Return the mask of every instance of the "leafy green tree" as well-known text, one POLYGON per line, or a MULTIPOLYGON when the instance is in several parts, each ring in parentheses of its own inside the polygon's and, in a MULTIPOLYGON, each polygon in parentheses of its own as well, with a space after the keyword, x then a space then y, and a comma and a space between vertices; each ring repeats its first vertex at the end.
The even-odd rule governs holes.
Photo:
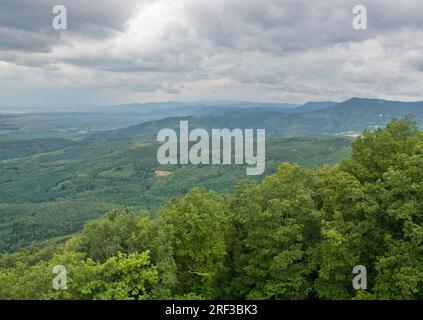
POLYGON ((157 283, 158 277, 156 267, 151 265, 148 252, 125 255, 120 253, 103 263, 96 263, 92 259, 84 260, 82 255, 77 253, 69 253, 55 256, 50 262, 42 262, 33 266, 29 266, 19 262, 13 270, 0 271, 0 280, 2 284, 0 288, 0 299, 82 299, 86 300, 97 299, 147 299, 151 293, 153 286, 157 283), (62 265, 66 267, 67 288, 63 290, 56 290, 53 286, 52 280, 54 279, 53 268, 57 265, 62 265))
POLYGON ((324 237, 320 244, 311 252, 311 267, 318 272, 315 287, 319 297, 331 299, 367 298, 378 299, 408 299, 421 297, 422 279, 422 240, 421 231, 423 220, 423 200, 422 196, 423 178, 421 168, 423 168, 422 135, 411 118, 399 119, 388 124, 386 128, 373 132, 365 132, 363 137, 354 142, 352 157, 322 176, 324 187, 322 191, 322 208, 323 212, 322 231, 324 237), (365 293, 352 290, 349 271, 356 264, 366 265, 368 273, 369 290, 365 293))
POLYGON ((68 242, 68 247, 84 254, 84 256, 98 262, 104 262, 113 257, 120 252, 128 254, 146 251, 150 251, 150 257, 157 268, 159 275, 159 279, 153 290, 154 291, 153 298, 160 299, 168 299, 172 297, 176 281, 175 266, 171 244, 169 239, 163 228, 158 225, 158 221, 150 218, 147 213, 136 214, 132 211, 127 209, 122 211, 116 210, 104 216, 104 217, 88 224, 80 236, 74 238, 68 242))
POLYGON ((263 299, 306 299, 311 291, 311 284, 306 266, 306 252, 320 237, 320 231, 319 227, 320 213, 316 208, 314 192, 312 188, 317 185, 317 180, 312 173, 297 166, 282 164, 277 174, 265 179, 261 187, 255 185, 246 188, 242 185, 238 188, 231 208, 233 215, 234 237, 232 247, 232 259, 235 276, 232 284, 235 297, 240 298, 263 299))
POLYGON ((220 273, 224 270, 227 251, 227 245, 226 241, 229 223, 227 206, 223 198, 212 192, 208 192, 195 188, 190 193, 180 200, 175 200, 161 210, 158 214, 157 221, 162 233, 167 235, 173 249, 173 258, 176 266, 177 282, 175 294, 180 297, 185 295, 206 298, 216 298, 216 282, 220 273))

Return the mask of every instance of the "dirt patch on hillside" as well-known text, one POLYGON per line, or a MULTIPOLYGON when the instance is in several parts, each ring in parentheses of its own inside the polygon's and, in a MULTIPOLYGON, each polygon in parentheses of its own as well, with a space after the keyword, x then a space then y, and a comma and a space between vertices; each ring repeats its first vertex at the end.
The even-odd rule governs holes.
POLYGON ((155 176, 158 177, 166 177, 173 174, 172 172, 168 171, 155 171, 155 176))
POLYGON ((143 148, 147 147, 151 145, 151 143, 148 143, 143 141, 140 141, 136 142, 132 145, 136 148, 143 148))

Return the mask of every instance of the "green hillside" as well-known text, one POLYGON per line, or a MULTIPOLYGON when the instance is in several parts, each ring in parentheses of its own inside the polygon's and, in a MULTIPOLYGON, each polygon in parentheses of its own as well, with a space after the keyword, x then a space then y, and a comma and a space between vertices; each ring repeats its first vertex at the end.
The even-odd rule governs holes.
MULTIPOLYGON (((222 103, 212 109, 209 105, 187 105, 171 103, 121 106, 126 112, 122 119, 131 114, 139 114, 145 120, 135 125, 113 130, 103 130, 84 133, 75 139, 74 133, 56 133, 54 127, 64 125, 76 127, 87 120, 94 127, 99 115, 77 113, 72 123, 70 114, 40 114, 31 120, 32 114, 1 116, 0 127, 12 119, 24 119, 28 126, 23 133, 0 135, 0 251, 13 251, 25 246, 60 241, 81 230, 86 222, 97 217, 114 208, 132 207, 136 210, 146 209, 152 214, 171 197, 184 195, 194 187, 203 187, 210 190, 232 192, 239 181, 247 178, 244 166, 160 166, 156 158, 158 145, 155 141, 157 133, 164 128, 178 129, 180 120, 189 120, 190 128, 265 128, 267 137, 266 154, 266 175, 274 173, 281 162, 288 162, 311 168, 326 164, 334 164, 349 155, 351 139, 341 137, 367 129, 374 130, 387 122, 389 117, 415 113, 417 124, 422 124, 422 103, 406 103, 354 98, 339 104, 329 103, 310 103, 299 107, 274 104, 261 104, 222 103), (155 111, 161 113, 155 117, 182 113, 193 114, 147 121, 155 111), (41 123, 46 127, 42 130, 34 128, 41 123), (51 122, 43 122, 46 116, 51 122)), ((114 113, 110 110, 105 110, 104 126, 109 127, 114 113)))
MULTIPOLYGON (((156 157, 158 146, 151 137, 153 133, 166 126, 175 127, 179 125, 179 119, 168 119, 110 132, 99 133, 81 141, 65 141, 54 139, 37 140, 33 143, 22 142, 5 144, 10 147, 0 163, 0 250, 13 251, 23 246, 38 244, 48 240, 61 239, 81 230, 87 221, 100 216, 111 209, 129 206, 137 209, 147 209, 153 212, 171 197, 184 195, 195 186, 199 186, 216 191, 232 191, 240 179, 247 179, 244 166, 162 166, 158 164, 156 157)), ((327 163, 332 164, 349 154, 349 140, 336 138, 332 139, 299 138, 268 140, 267 146, 266 175, 275 172, 279 163, 285 161, 294 162, 311 168, 327 163)))
MULTIPOLYGON (((332 168, 326 166, 314 169, 286 163, 280 165, 277 173, 269 176, 259 183, 251 181, 238 183, 234 194, 209 191, 197 187, 182 197, 168 201, 153 218, 146 212, 136 213, 131 210, 114 210, 101 218, 87 224, 81 233, 73 237, 62 247, 39 242, 45 248, 34 248, 0 256, 0 299, 145 300, 153 299, 304 300, 396 300, 423 299, 423 214, 423 133, 410 118, 390 122, 385 129, 365 133, 352 144, 351 155, 332 168), (66 267, 67 290, 55 290, 51 284, 53 267, 58 265, 66 267), (359 265, 366 268, 366 290, 355 290, 351 284, 353 277, 352 270, 359 265)), ((309 151, 310 144, 318 145, 322 141, 305 139, 301 140, 281 140, 298 151, 301 144, 309 151)), ((64 203, 56 207, 65 212, 70 208, 64 203)), ((49 213, 43 212, 46 208, 38 207, 48 222, 49 213)), ((43 222, 42 216, 33 217, 33 221, 43 222)), ((84 204, 73 201, 81 209, 84 204)), ((59 220, 54 227, 63 225, 59 220)))
POLYGON ((232 109, 210 115, 198 116, 204 122, 213 124, 217 128, 223 127, 236 128, 266 128, 268 136, 283 137, 322 136, 331 136, 336 135, 343 136, 358 135, 364 130, 373 130, 384 127, 392 118, 401 118, 409 114, 414 115, 419 127, 423 127, 423 102, 404 102, 369 99, 353 98, 341 103, 309 103, 299 107, 285 110, 268 108, 232 109))
POLYGON ((313 112, 286 115, 282 115, 278 117, 271 117, 256 124, 257 127, 263 127, 268 129, 270 134, 287 137, 304 136, 333 135, 347 135, 352 133, 359 134, 364 130, 373 130, 384 127, 392 118, 401 118, 409 114, 413 114, 419 127, 423 127, 423 102, 403 102, 368 99, 353 98, 346 101, 324 109, 313 112))

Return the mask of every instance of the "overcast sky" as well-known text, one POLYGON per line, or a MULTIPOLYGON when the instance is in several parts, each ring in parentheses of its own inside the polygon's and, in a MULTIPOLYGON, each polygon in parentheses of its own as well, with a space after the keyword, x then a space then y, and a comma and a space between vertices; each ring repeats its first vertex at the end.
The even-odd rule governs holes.
POLYGON ((423 100, 423 0, 417 0, 158 0, 59 0, 0 0, 0 106, 7 107, 29 106, 73 106, 155 101, 232 100, 303 102, 310 100, 344 100, 352 96, 371 97, 398 100, 423 100), (364 4, 368 11, 368 30, 355 30, 352 25, 354 5, 364 4), (66 5, 68 17, 68 30, 54 30, 52 8, 58 4, 66 5))

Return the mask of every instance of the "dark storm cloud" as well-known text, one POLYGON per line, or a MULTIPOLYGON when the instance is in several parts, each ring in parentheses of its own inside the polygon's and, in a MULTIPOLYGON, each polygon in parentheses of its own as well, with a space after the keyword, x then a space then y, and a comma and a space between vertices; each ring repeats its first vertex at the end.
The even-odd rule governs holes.
POLYGON ((92 38, 102 38, 107 37, 118 31, 123 31, 127 21, 135 12, 136 0, 129 0, 112 1, 104 0, 88 1, 82 0, 0 0, 0 50, 17 50, 29 52, 45 52, 50 50, 53 46, 57 45, 61 34, 52 28, 52 21, 54 17, 52 10, 55 5, 63 5, 67 8, 68 18, 68 28, 67 32, 71 35, 92 38))
POLYGON ((423 28, 423 5, 421 0, 408 0, 404 1, 390 0, 345 0, 341 1, 331 0, 320 0, 316 1, 304 0, 247 1, 239 0, 215 0, 207 3, 193 1, 188 10, 188 15, 199 34, 218 47, 241 50, 283 51, 304 50, 352 41, 360 41, 403 28, 423 28), (365 5, 368 10, 368 30, 358 31, 352 28, 352 9, 357 5, 365 5))
MULTIPOLYGON (((0 27, 0 50, 17 50, 31 52, 48 52, 52 44, 56 42, 59 36, 42 30, 36 33, 29 31, 11 28, 0 27)), ((3 59, 5 58, 3 54, 3 59)))

